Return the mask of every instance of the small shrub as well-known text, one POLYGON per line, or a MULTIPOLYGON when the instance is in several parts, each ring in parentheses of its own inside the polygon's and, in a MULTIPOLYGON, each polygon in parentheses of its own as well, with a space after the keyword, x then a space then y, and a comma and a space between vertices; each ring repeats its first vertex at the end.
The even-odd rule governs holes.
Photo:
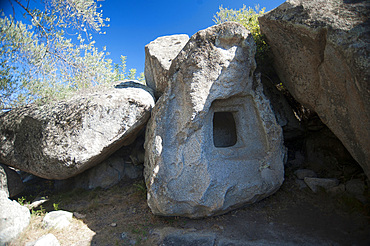
POLYGON ((241 24, 249 30, 253 36, 257 46, 256 58, 257 62, 265 60, 267 58, 267 54, 269 50, 269 46, 266 42, 264 35, 261 34, 258 17, 265 13, 265 8, 260 9, 259 5, 256 5, 254 9, 250 7, 247 8, 246 5, 243 5, 243 8, 239 9, 240 10, 223 8, 221 5, 213 20, 216 24, 220 24, 225 22, 230 21, 236 22, 241 24))
POLYGON ((31 215, 34 216, 43 216, 47 213, 46 212, 45 208, 41 205, 40 205, 39 209, 35 210, 36 209, 31 209, 31 215))
POLYGON ((19 204, 23 206, 27 203, 25 203, 26 199, 26 198, 22 196, 23 197, 21 197, 17 199, 19 204))

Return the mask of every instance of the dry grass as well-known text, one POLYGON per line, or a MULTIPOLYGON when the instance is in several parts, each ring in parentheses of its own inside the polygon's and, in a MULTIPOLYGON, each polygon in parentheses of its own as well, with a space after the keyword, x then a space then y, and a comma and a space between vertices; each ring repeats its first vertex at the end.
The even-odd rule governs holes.
POLYGON ((73 245, 80 246, 87 246, 91 245, 91 241, 95 234, 83 221, 73 218, 71 224, 67 228, 61 229, 44 229, 42 225, 42 221, 44 216, 39 216, 33 215, 29 225, 16 240, 11 243, 10 246, 14 246, 25 245, 28 243, 34 242, 41 237, 50 233, 54 235, 58 240, 62 246, 69 246, 73 245))
POLYGON ((61 245, 76 245, 80 246, 91 245, 113 245, 140 244, 145 241, 149 232, 150 226, 154 225, 156 218, 151 214, 146 202, 146 192, 141 180, 132 184, 119 184, 107 190, 99 189, 91 191, 77 190, 56 194, 50 194, 48 202, 42 205, 50 212, 54 210, 53 204, 57 204, 60 210, 75 212, 86 216, 80 220, 74 217, 69 227, 60 230, 54 229, 44 229, 42 225, 42 221, 45 214, 33 213, 31 217, 31 221, 29 225, 16 240, 9 245, 14 246, 24 245, 35 241, 44 235, 51 233, 57 238, 61 245), (128 236, 122 240, 122 233, 128 236))

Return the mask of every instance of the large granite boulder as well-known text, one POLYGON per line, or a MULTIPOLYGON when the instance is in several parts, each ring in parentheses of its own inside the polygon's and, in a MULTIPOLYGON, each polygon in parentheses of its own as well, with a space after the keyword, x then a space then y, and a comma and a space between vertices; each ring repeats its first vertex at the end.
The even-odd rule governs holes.
POLYGON ((157 98, 162 95, 166 88, 168 84, 168 72, 173 59, 175 58, 185 45, 189 39, 188 35, 184 34, 179 35, 175 35, 159 37, 145 46, 145 68, 144 72, 145 74, 146 84, 155 91, 155 95, 157 98))
POLYGON ((29 209, 21 205, 15 201, 11 201, 7 196, 5 192, 0 190, 0 245, 7 245, 19 235, 29 224, 31 216, 29 209))
POLYGON ((316 111, 321 119, 342 142, 356 160, 361 165, 368 177, 370 177, 370 73, 369 60, 370 42, 369 27, 370 5, 369 1, 359 0, 338 1, 334 0, 313 0, 309 1, 297 0, 289 0, 259 19, 262 33, 265 34, 274 56, 274 66, 284 84, 296 99, 305 106, 316 111))
POLYGON ((285 149, 283 145, 282 130, 277 124, 269 104, 262 92, 262 86, 258 77, 254 77, 255 63, 255 44, 251 35, 244 27, 236 23, 228 22, 200 31, 191 37, 189 41, 173 62, 170 68, 169 86, 157 102, 147 126, 145 149, 145 167, 144 172, 148 193, 148 204, 154 214, 168 216, 185 216, 194 218, 224 213, 230 210, 259 200, 277 191, 283 181, 285 149))
POLYGON ((47 179, 65 179, 76 175, 101 162, 121 147, 132 143, 140 129, 142 129, 149 118, 151 109, 154 105, 154 98, 148 91, 135 83, 130 82, 121 84, 115 88, 108 89, 93 93, 80 95, 68 100, 39 106, 35 104, 15 109, 0 116, 0 161, 8 165, 47 179))

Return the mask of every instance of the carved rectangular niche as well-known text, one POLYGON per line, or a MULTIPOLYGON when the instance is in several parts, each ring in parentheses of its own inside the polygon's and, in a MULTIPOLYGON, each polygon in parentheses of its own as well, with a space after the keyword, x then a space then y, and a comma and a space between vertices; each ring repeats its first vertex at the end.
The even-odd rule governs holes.
POLYGON ((236 126, 233 114, 233 112, 214 112, 213 119, 213 142, 215 147, 230 147, 235 145, 237 141, 237 135, 236 126))
POLYGON ((267 140, 265 131, 260 117, 252 97, 250 96, 243 97, 234 97, 226 99, 215 100, 212 104, 209 119, 212 129, 209 134, 213 144, 212 152, 211 154, 217 155, 221 154, 223 155, 236 156, 239 158, 252 159, 264 156, 267 148, 267 140))

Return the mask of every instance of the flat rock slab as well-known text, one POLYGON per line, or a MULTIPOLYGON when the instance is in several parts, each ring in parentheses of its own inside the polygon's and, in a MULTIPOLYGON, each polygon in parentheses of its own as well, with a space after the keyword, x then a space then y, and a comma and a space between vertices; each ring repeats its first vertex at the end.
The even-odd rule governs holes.
POLYGON ((305 177, 311 177, 316 178, 317 176, 317 174, 313 171, 309 169, 299 169, 294 172, 294 173, 299 180, 304 180, 305 177))
POLYGON ((303 245, 312 246, 337 245, 335 243, 301 235, 293 236, 284 239, 277 235, 275 239, 250 239, 248 240, 244 239, 230 238, 226 237, 221 233, 211 229, 209 230, 184 229, 180 229, 169 227, 159 229, 155 229, 150 236, 155 245, 166 246, 187 246, 191 245, 202 246, 268 246, 272 245, 279 246, 290 246, 303 245))
POLYGON ((169 86, 157 102, 147 126, 145 149, 145 177, 148 190, 148 204, 154 214, 169 216, 203 217, 223 213, 246 204, 255 202, 272 194, 280 187, 284 178, 284 163, 285 150, 281 128, 277 123, 268 101, 262 91, 262 86, 258 76, 254 76, 255 64, 255 44, 251 35, 244 27, 236 23, 224 23, 198 32, 192 37, 171 64, 169 86))
POLYGON ((100 163, 110 155, 124 145, 130 144, 135 138, 138 132, 145 124, 150 116, 150 112, 154 104, 154 98, 148 90, 131 85, 126 87, 122 84, 116 88, 105 89, 94 93, 79 95, 69 100, 40 106, 35 104, 12 110, 0 116, 0 161, 7 165, 12 166, 46 179, 66 179, 76 175, 100 163))
POLYGON ((329 190, 331 188, 338 186, 339 182, 340 181, 334 178, 320 178, 306 177, 305 176, 304 181, 313 192, 317 192, 319 187, 321 187, 325 189, 325 190, 329 190))

